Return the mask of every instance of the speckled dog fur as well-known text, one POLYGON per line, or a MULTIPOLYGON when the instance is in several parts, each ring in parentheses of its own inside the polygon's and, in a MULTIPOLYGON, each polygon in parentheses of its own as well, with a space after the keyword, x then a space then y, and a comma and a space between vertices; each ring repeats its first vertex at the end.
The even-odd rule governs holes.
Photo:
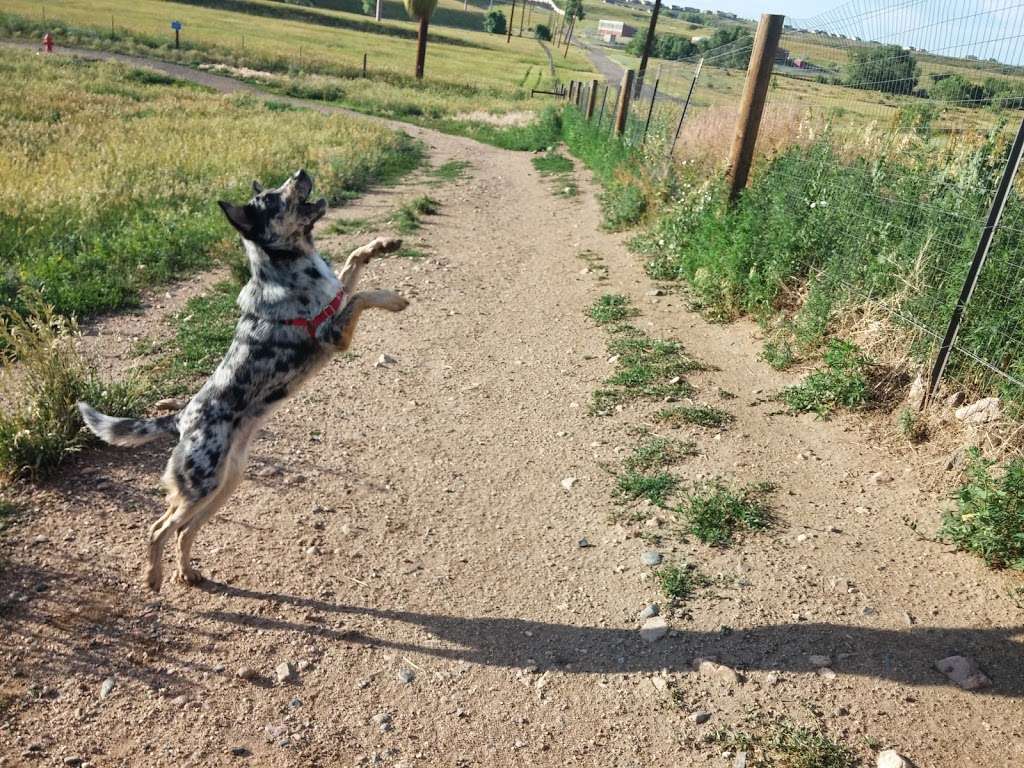
POLYGON ((237 298, 241 313, 232 343, 223 360, 198 393, 176 414, 148 420, 114 418, 97 412, 84 402, 78 405, 86 424, 100 438, 115 445, 141 445, 167 432, 179 436, 162 478, 167 492, 168 511, 150 527, 147 584, 156 592, 162 584, 162 551, 168 537, 176 534, 178 579, 193 586, 203 578, 190 564, 190 551, 198 530, 228 499, 242 477, 251 439, 264 421, 336 352, 349 348, 361 311, 374 307, 398 313, 409 303, 391 290, 353 293, 362 268, 375 256, 398 249, 402 241, 381 237, 351 253, 337 277, 313 246, 312 225, 326 213, 326 200, 307 203, 313 180, 301 169, 277 189, 263 190, 256 181, 253 185, 254 196, 245 206, 219 203, 229 221, 241 233, 252 276, 237 298), (315 318, 343 288, 342 305, 318 328, 314 339, 306 327, 287 324, 291 318, 315 318))

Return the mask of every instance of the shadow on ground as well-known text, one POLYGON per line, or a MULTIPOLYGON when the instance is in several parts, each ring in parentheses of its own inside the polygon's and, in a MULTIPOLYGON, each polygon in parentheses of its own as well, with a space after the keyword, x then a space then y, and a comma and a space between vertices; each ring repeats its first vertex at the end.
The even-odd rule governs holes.
MULTIPOLYGON (((811 623, 778 624, 731 632, 704 632, 681 629, 653 646, 643 641, 635 629, 597 628, 509 618, 454 616, 347 606, 299 596, 254 591, 211 583, 205 589, 227 596, 292 605, 319 614, 355 615, 423 628, 446 646, 435 647, 393 639, 390 632, 377 638, 355 630, 335 630, 318 621, 290 622, 246 612, 218 610, 203 613, 207 618, 230 625, 359 643, 487 666, 516 667, 534 663, 569 673, 622 673, 689 670, 693 657, 712 657, 739 670, 812 672, 808 654, 832 654, 836 672, 918 685, 952 685, 934 666, 934 661, 955 654, 973 655, 994 681, 989 693, 1007 697, 1024 697, 1024 626, 985 629, 913 627, 903 631, 837 624, 811 623)), ((394 626, 395 635, 411 634, 406 627, 394 626)))

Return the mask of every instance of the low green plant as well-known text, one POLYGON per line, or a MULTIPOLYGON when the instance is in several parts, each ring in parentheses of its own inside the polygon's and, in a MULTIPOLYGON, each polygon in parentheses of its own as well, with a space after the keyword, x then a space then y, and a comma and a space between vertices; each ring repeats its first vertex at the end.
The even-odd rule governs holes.
POLYGON ((683 602, 692 596, 697 590, 710 584, 710 580, 692 565, 686 564, 682 566, 674 565, 667 565, 654 572, 655 577, 665 597, 676 603, 683 602))
POLYGON ((690 424, 710 428, 721 428, 734 421, 733 415, 716 407, 698 404, 693 406, 681 405, 667 407, 658 411, 654 417, 656 421, 677 427, 683 424, 690 424))
POLYGON ((764 483, 735 487, 718 478, 697 485, 676 510, 687 531, 704 543, 713 546, 727 546, 737 532, 762 530, 771 525, 773 518, 767 498, 775 486, 764 483))
POLYGON ((687 354, 681 344, 676 341, 653 339, 634 326, 625 323, 610 327, 613 333, 608 345, 608 354, 617 359, 616 370, 592 396, 591 412, 598 415, 608 414, 614 407, 627 402, 643 399, 681 398, 692 394, 692 388, 683 377, 689 372, 706 369, 704 365, 687 354))
POLYGON ((433 179, 437 184, 448 182, 452 182, 466 177, 468 169, 472 167, 471 161, 455 159, 446 162, 438 166, 427 171, 427 175, 433 179))
POLYGON ((603 326, 621 322, 625 320, 639 315, 639 310, 633 307, 629 299, 625 296, 617 294, 604 294, 591 305, 587 312, 590 318, 597 324, 603 326))
POLYGON ((634 500, 644 498, 656 506, 664 506, 672 492, 679 486, 679 480, 668 472, 662 471, 647 473, 633 470, 626 472, 618 477, 616 485, 615 494, 619 498, 627 500, 634 500))
POLYGON ((853 343, 833 338, 829 343, 824 356, 824 367, 812 372, 799 384, 782 391, 781 400, 795 413, 812 412, 825 419, 837 408, 859 408, 870 400, 870 390, 867 372, 870 362, 853 343))
POLYGON ((765 342, 761 355, 763 360, 776 370, 785 370, 791 367, 798 358, 792 344, 788 339, 782 338, 770 340, 765 342))
POLYGON ((843 744, 833 739, 821 723, 805 726, 780 716, 771 717, 758 713, 749 718, 750 724, 746 730, 730 729, 721 729, 712 734, 710 739, 735 752, 745 752, 751 760, 747 764, 764 768, 855 768, 859 763, 855 753, 843 744))
POLYGON ((85 399, 104 412, 117 416, 137 414, 146 402, 148 389, 144 381, 129 378, 117 384, 104 383, 76 351, 73 343, 78 331, 75 321, 60 315, 37 294, 23 294, 24 312, 9 307, 0 309, 0 399, 6 406, 0 413, 0 480, 36 479, 47 474, 69 454, 82 446, 88 439, 75 403, 85 399))
POLYGON ((630 472, 643 472, 672 465, 685 457, 697 455, 697 445, 692 442, 684 442, 662 437, 650 437, 639 444, 623 462, 624 468, 630 472))
POLYGON ((409 246, 403 246, 399 250, 394 253, 394 257, 399 258, 404 258, 412 260, 419 260, 427 257, 427 253, 419 249, 409 246))
POLYGON ((642 189, 635 183, 626 181, 614 180, 603 189, 599 196, 602 211, 604 219, 603 225, 606 230, 617 232, 630 228, 640 222, 647 210, 648 202, 642 189))
POLYGON ((977 448, 972 448, 968 455, 967 480, 956 493, 956 508, 944 516, 940 531, 941 536, 961 549, 978 555, 991 567, 1024 570, 1024 459, 1016 458, 1007 463, 999 475, 992 471, 994 462, 984 459, 977 448))
POLYGON ((899 428, 902 435, 910 442, 915 444, 924 442, 928 439, 930 431, 929 424, 926 417, 919 412, 909 408, 903 408, 900 413, 898 419, 899 428))
POLYGON ((336 234, 341 235, 356 234, 368 231, 372 223, 369 219, 361 218, 354 218, 350 219, 336 219, 332 221, 327 230, 329 234, 336 234))
POLYGON ((440 209, 440 203, 430 196, 422 195, 402 205, 392 217, 392 222, 400 233, 408 234, 420 229, 422 217, 428 215, 436 215, 440 209))
POLYGON ((556 149, 550 149, 543 155, 533 157, 531 161, 535 169, 543 176, 570 173, 574 170, 574 165, 572 160, 562 155, 556 149))

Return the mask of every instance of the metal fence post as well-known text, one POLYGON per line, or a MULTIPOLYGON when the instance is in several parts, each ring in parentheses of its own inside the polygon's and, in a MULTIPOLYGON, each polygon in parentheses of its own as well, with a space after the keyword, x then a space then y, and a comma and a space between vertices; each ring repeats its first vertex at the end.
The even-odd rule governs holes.
POLYGON ((759 128, 779 40, 782 31, 784 16, 773 14, 763 14, 759 23, 753 45, 732 146, 727 177, 730 188, 730 201, 735 201, 746 185, 754 153, 759 128))
POLYGON ((586 118, 589 122, 592 119, 596 103, 596 98, 598 86, 598 79, 592 80, 589 88, 586 111, 586 118))
POLYGON ((598 118, 598 129, 601 126, 609 89, 609 85, 605 84, 604 90, 602 98, 601 106, 598 118))
POLYGON ((922 408, 926 407, 935 393, 943 375, 962 323, 964 312, 971 299, 989 252, 992 240, 1001 218, 1024 152, 1024 119, 1022 119, 1008 157, 1004 172, 994 195, 986 223, 982 231, 972 262, 934 363, 925 396, 922 401, 922 408))
POLYGON ((684 102, 681 114, 668 154, 669 158, 673 156, 675 147, 680 134, 692 95, 703 65, 703 56, 699 62, 691 82, 685 102, 684 102))
POLYGON ((642 137, 641 144, 645 143, 654 108, 656 101, 657 94, 660 78, 657 78, 654 85, 651 99, 642 137))
POLYGON ((615 135, 621 137, 625 129, 628 115, 628 111, 632 86, 635 74, 633 70, 626 70, 623 75, 622 81, 618 96, 618 102, 614 126, 615 135))

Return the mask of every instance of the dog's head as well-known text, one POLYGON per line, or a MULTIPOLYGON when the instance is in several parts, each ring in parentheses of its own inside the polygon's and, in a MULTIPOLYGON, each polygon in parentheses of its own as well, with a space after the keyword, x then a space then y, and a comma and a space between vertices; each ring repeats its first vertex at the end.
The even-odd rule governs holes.
POLYGON ((313 180, 306 171, 300 169, 280 186, 273 189, 264 189, 257 181, 253 182, 253 198, 242 206, 219 200, 220 206, 229 221, 244 238, 271 252, 296 253, 307 253, 313 250, 312 231, 314 223, 326 213, 328 203, 322 198, 312 203, 308 201, 313 187, 313 180))

